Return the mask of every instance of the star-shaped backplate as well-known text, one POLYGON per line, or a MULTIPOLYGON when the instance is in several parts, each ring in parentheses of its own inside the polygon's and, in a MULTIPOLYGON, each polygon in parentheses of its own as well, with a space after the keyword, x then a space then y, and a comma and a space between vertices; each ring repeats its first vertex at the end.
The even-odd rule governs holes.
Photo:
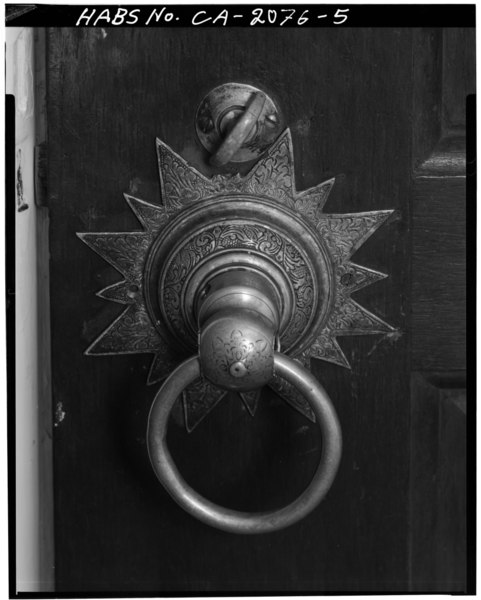
MULTIPOLYGON (((99 291, 97 295, 105 299, 125 305, 125 309, 114 321, 84 352, 88 355, 109 355, 135 353, 154 353, 148 384, 159 382, 177 366, 180 358, 171 352, 168 336, 157 325, 148 310, 144 293, 145 266, 153 244, 175 216, 187 206, 225 195, 246 195, 274 200, 294 212, 315 228, 330 256, 333 271, 335 295, 328 317, 309 347, 293 357, 309 369, 311 357, 349 368, 349 363, 337 341, 338 336, 393 333, 395 329, 352 299, 353 293, 386 277, 385 274, 351 262, 351 256, 389 217, 394 211, 388 210, 343 214, 325 214, 323 209, 335 180, 330 179, 308 190, 296 191, 291 132, 287 128, 247 175, 216 175, 210 178, 203 175, 159 139, 157 143, 161 195, 160 204, 153 204, 126 194, 125 199, 142 225, 142 231, 110 233, 79 233, 78 237, 122 274, 122 280, 99 291)), ((205 380, 199 380, 185 390, 183 399, 186 427, 190 432, 227 393, 205 380)), ((305 399, 286 381, 275 376, 269 385, 294 408, 314 422, 315 418, 305 399)), ((255 414, 259 392, 239 394, 250 414, 255 414)))

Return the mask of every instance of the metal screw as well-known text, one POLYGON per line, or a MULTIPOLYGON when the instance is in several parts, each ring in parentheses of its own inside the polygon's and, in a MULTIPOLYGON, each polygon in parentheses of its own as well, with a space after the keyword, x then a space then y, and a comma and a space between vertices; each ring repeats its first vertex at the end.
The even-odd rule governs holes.
POLYGON ((134 299, 138 296, 139 292, 139 288, 137 285, 133 284, 131 285, 130 285, 127 292, 127 296, 132 299, 134 299))
POLYGON ((239 361, 237 362, 236 362, 231 365, 229 370, 231 375, 236 378, 244 377, 247 371, 247 369, 243 362, 239 361))

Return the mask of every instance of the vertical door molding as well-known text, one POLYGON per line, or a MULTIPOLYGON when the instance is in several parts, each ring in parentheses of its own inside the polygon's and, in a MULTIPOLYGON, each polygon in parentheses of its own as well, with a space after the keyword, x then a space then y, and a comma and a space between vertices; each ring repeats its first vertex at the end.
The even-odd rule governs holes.
POLYGON ((413 139, 412 270, 412 351, 410 529, 410 570, 411 592, 466 592, 466 410, 466 349, 466 99, 467 95, 475 92, 475 28, 445 28, 416 30, 413 60, 414 76, 417 83, 414 87, 413 110, 416 125, 413 139))

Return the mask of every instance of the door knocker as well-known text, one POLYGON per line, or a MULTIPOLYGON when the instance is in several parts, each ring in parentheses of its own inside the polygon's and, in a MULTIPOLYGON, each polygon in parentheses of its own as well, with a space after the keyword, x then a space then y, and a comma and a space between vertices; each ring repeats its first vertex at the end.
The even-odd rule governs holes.
POLYGON ((247 174, 204 176, 164 143, 157 139, 161 197, 158 205, 125 194, 125 199, 142 224, 142 230, 122 233, 79 233, 80 239, 122 273, 124 279, 98 292, 100 297, 126 305, 124 312, 85 350, 87 355, 154 353, 148 383, 155 383, 166 378, 155 397, 149 417, 147 437, 151 465, 164 487, 185 510, 209 525, 235 533, 260 533, 276 530, 297 522, 315 508, 328 491, 336 475, 341 455, 341 432, 336 412, 325 390, 309 371, 311 357, 350 367, 337 341, 337 336, 388 333, 395 329, 351 299, 352 293, 384 278, 384 274, 353 263, 350 256, 388 219, 392 210, 347 214, 328 214, 321 212, 334 183, 334 178, 299 193, 295 187, 293 151, 289 128, 280 133, 282 119, 272 100, 259 90, 239 84, 227 84, 205 98, 197 114, 196 125, 201 143, 213 153, 211 164, 218 165, 260 158, 247 174), (322 439, 321 461, 308 488, 290 505, 270 513, 245 513, 217 506, 190 488, 176 468, 166 444, 167 421, 176 399, 182 397, 187 428, 190 432, 229 391, 236 391, 253 416, 263 385, 270 386, 293 407, 319 426, 322 439), (218 95, 224 104, 215 103, 218 95))

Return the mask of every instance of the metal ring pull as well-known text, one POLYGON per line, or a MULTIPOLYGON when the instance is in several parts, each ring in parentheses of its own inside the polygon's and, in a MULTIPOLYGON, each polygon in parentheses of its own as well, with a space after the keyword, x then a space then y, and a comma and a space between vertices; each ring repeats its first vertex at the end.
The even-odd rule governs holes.
POLYGON ((210 160, 210 164, 218 167, 227 164, 234 156, 247 139, 253 128, 258 120, 263 109, 266 101, 265 95, 259 92, 252 93, 251 101, 240 118, 210 160))
POLYGON ((283 508, 270 512, 249 513, 221 507, 201 496, 186 483, 177 469, 167 447, 166 438, 169 415, 176 400, 184 388, 200 376, 200 361, 198 357, 191 357, 174 370, 164 383, 156 395, 149 415, 147 437, 149 454, 152 466, 160 482, 178 504, 192 515, 207 524, 228 532, 250 534, 265 533, 281 529, 297 522, 314 509, 325 496, 335 477, 341 457, 342 441, 340 425, 334 408, 326 392, 319 382, 303 367, 283 354, 274 353, 274 366, 277 373, 295 387, 306 398, 315 414, 322 438, 322 453, 319 465, 308 487, 295 501, 283 508))

